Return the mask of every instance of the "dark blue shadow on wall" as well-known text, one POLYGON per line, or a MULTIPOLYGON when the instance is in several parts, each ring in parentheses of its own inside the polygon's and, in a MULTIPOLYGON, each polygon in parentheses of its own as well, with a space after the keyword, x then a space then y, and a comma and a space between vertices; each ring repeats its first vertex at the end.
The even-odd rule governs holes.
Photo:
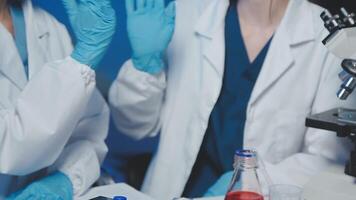
MULTIPOLYGON (((126 182, 128 176, 127 172, 128 164, 139 155, 144 154, 152 154, 157 146, 158 138, 147 139, 139 141, 134 140, 117 132, 117 131, 111 122, 109 135, 107 139, 107 143, 109 148, 109 153, 104 163, 103 168, 104 170, 112 175, 116 182, 126 182)), ((112 2, 117 14, 117 30, 112 43, 108 51, 100 65, 100 67, 97 71, 97 83, 100 90, 105 97, 107 97, 108 90, 112 82, 116 77, 121 66, 126 60, 130 58, 131 52, 126 30, 126 23, 125 0, 113 0, 112 2)), ((75 44, 75 39, 71 30, 68 19, 63 6, 60 1, 37 0, 33 0, 34 5, 38 6, 46 10, 57 18, 61 22, 66 25, 72 36, 74 42, 75 44)))

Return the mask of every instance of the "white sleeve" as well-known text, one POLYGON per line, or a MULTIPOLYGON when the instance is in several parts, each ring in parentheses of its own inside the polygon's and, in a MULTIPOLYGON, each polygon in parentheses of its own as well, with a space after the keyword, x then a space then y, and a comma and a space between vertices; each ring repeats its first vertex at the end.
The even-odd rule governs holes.
POLYGON ((51 168, 51 171, 59 170, 69 177, 73 185, 74 196, 78 196, 84 193, 100 176, 100 167, 108 150, 105 141, 108 132, 109 122, 109 110, 105 101, 97 89, 95 91, 88 105, 85 116, 79 123, 61 156, 51 168))
MULTIPOLYGON (((304 142, 303 151, 286 159, 281 162, 276 164, 266 163, 266 168, 275 184, 276 183, 296 184, 302 186, 314 175, 328 167, 332 163, 344 165, 351 150, 350 141, 346 138, 338 138, 335 132, 331 132, 312 128, 308 128, 305 135, 304 142)), ((342 101, 337 98, 336 93, 341 83, 338 77, 338 74, 341 70, 339 60, 330 55, 326 58, 325 67, 313 105, 311 110, 312 114, 316 114, 335 108, 343 107, 348 108, 355 108, 356 102, 356 95, 354 94, 346 101, 342 101)))
POLYGON ((117 127, 121 132, 134 138, 139 139, 149 136, 153 136, 157 135, 160 128, 160 117, 163 104, 166 85, 165 71, 157 75, 153 75, 137 70, 133 65, 131 61, 127 61, 120 71, 117 79, 111 87, 109 94, 109 100, 114 121, 117 127))
POLYGON ((53 164, 57 159, 63 150, 79 121, 82 117, 95 87, 95 75, 94 71, 69 57, 64 60, 54 62, 46 64, 29 82, 26 87, 17 100, 14 109, 0 110, 0 172, 5 174, 16 175, 26 175, 53 164))
MULTIPOLYGON (((60 171, 67 175, 72 182, 74 195, 77 196, 84 192, 99 178, 100 172, 100 166, 107 152, 107 148, 105 141, 108 132, 109 122, 109 109, 104 99, 98 90, 96 88, 90 97, 88 96, 89 101, 83 113, 81 113, 81 119, 78 121, 74 130, 70 131, 71 133, 69 140, 61 153, 60 157, 56 160, 55 164, 50 167, 49 171, 60 171)), ((42 12, 48 20, 48 23, 54 26, 51 33, 54 43, 48 47, 51 48, 50 52, 62 51, 61 52, 56 55, 70 55, 73 50, 71 39, 65 26, 57 21, 54 17, 45 12, 42 12), (61 44, 61 48, 58 48, 58 44, 61 44)), ((87 102, 83 102, 84 105, 87 102)))

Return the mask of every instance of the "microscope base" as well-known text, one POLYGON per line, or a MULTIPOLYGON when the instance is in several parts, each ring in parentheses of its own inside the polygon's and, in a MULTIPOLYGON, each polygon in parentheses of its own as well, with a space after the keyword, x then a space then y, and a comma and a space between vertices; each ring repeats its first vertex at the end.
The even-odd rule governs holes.
POLYGON ((354 146, 354 151, 352 151, 350 155, 350 159, 346 165, 345 170, 345 174, 356 177, 356 110, 353 110, 341 108, 330 110, 323 113, 317 114, 310 116, 306 119, 306 126, 309 127, 325 130, 336 132, 338 137, 342 137, 349 138, 353 142, 354 146))

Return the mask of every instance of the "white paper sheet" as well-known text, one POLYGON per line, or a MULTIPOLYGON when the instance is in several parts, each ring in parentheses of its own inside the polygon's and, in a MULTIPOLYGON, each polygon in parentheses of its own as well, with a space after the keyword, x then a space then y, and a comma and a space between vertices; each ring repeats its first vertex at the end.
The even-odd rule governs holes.
MULTIPOLYGON (((110 185, 105 186, 97 187, 91 189, 86 193, 79 198, 74 199, 77 200, 88 200, 101 196, 109 198, 113 198, 115 196, 125 196, 130 200, 154 200, 154 199, 138 191, 126 184, 122 183, 118 184, 110 185)), ((203 198, 193 199, 196 200, 224 200, 224 197, 215 197, 211 198, 203 198)))
POLYGON ((224 200, 224 196, 220 196, 222 197, 217 197, 203 198, 199 198, 193 200, 224 200))
POLYGON ((119 183, 121 184, 116 184, 112 185, 97 187, 91 189, 85 194, 79 198, 75 199, 78 200, 88 200, 101 196, 109 198, 113 198, 115 196, 125 196, 130 200, 155 200, 150 197, 138 191, 124 183, 119 183))
POLYGON ((309 183, 305 186, 304 191, 304 196, 306 200, 356 200, 356 179, 348 176, 344 174, 344 166, 340 166, 334 165, 327 170, 312 178, 309 183))

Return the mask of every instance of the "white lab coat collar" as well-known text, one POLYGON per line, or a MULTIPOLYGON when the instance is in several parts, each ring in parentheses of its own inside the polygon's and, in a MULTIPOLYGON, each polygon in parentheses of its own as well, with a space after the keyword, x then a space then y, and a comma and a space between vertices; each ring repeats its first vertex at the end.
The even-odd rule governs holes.
POLYGON ((290 0, 289 4, 286 11, 285 15, 281 22, 280 29, 284 31, 287 37, 288 37, 289 45, 295 45, 306 42, 312 41, 316 39, 316 37, 314 21, 309 19, 313 19, 313 16, 311 8, 306 0, 290 0), (309 20, 302 20, 299 18, 307 19, 309 20))
MULTIPOLYGON (((45 50, 46 42, 49 36, 50 36, 49 32, 48 27, 40 25, 36 23, 36 18, 34 15, 34 9, 30 0, 24 2, 23 8, 26 26, 26 31, 28 54, 28 58, 29 72, 30 78, 44 65, 48 57, 45 50)), ((1 52, 0 58, 0 72, 10 80, 15 85, 21 90, 26 86, 28 80, 27 79, 22 62, 13 39, 9 32, 2 26, 0 26, 1 36, 0 40, 5 50, 1 52)))
MULTIPOLYGON (((312 11, 306 0, 290 0, 284 17, 283 18, 279 27, 274 35, 270 48, 273 54, 269 53, 267 55, 258 80, 250 100, 250 104, 254 103, 260 95, 276 82, 292 65, 295 59, 292 53, 293 46, 313 41, 315 38, 314 22, 309 19, 313 19, 312 15, 312 11), (300 20, 301 15, 302 17, 309 20, 300 20)), ((215 69, 219 76, 223 76, 224 69, 225 53, 222 49, 219 53, 217 50, 221 42, 221 38, 224 37, 225 21, 226 14, 229 4, 229 0, 212 0, 203 12, 196 25, 195 30, 197 36, 201 38, 203 46, 203 53, 215 69)))
POLYGON ((195 30, 199 35, 204 36, 210 39, 213 39, 215 31, 225 25, 225 18, 227 10, 229 6, 229 0, 212 0, 206 8, 200 17, 197 24, 196 25, 195 30))
POLYGON ((17 88, 21 90, 26 84, 27 80, 26 79, 24 68, 19 54, 12 36, 5 27, 1 24, 0 25, 0 43, 2 47, 1 49, 0 56, 0 73, 2 74, 12 82, 17 88))
MULTIPOLYGON (((32 4, 31 0, 26 0, 23 7, 26 25, 28 54, 29 74, 29 78, 31 79, 33 75, 37 73, 43 66, 48 60, 49 56, 46 50, 47 42, 49 41, 50 33, 49 27, 38 23, 39 20, 35 20, 40 16, 36 16, 34 11, 35 9, 32 4)), ((44 13, 39 13, 42 14, 44 13)))
POLYGON ((314 22, 309 19, 313 19, 311 7, 306 4, 309 3, 305 0, 290 0, 288 7, 279 27, 275 33, 271 42, 269 51, 266 57, 258 79, 256 83, 250 99, 249 106, 256 102, 262 94, 275 84, 283 75, 287 71, 294 66, 295 57, 292 52, 292 48, 300 44, 305 44, 316 39, 315 37, 314 22), (300 17, 308 20, 301 20, 300 17))
MULTIPOLYGON (((302 16, 306 19, 312 19, 312 12, 310 6, 308 6, 306 0, 290 0, 287 9, 280 26, 280 29, 284 28, 287 32, 289 36, 289 44, 296 44, 308 41, 315 39, 314 29, 314 25, 313 21, 307 20, 303 20, 297 19, 302 16)), ((213 39, 215 33, 220 27, 225 25, 225 20, 226 14, 229 4, 229 0, 211 0, 211 1, 199 19, 196 25, 195 30, 198 35, 205 36, 206 38, 213 39)))
POLYGON ((212 65, 212 66, 220 77, 222 77, 224 70, 225 53, 224 42, 221 40, 224 39, 225 25, 225 19, 227 10, 229 6, 229 0, 212 0, 208 6, 204 10, 204 11, 198 21, 195 28, 195 32, 197 36, 201 38, 203 50, 203 55, 212 65), (217 49, 220 49, 220 52, 217 52, 217 49))

